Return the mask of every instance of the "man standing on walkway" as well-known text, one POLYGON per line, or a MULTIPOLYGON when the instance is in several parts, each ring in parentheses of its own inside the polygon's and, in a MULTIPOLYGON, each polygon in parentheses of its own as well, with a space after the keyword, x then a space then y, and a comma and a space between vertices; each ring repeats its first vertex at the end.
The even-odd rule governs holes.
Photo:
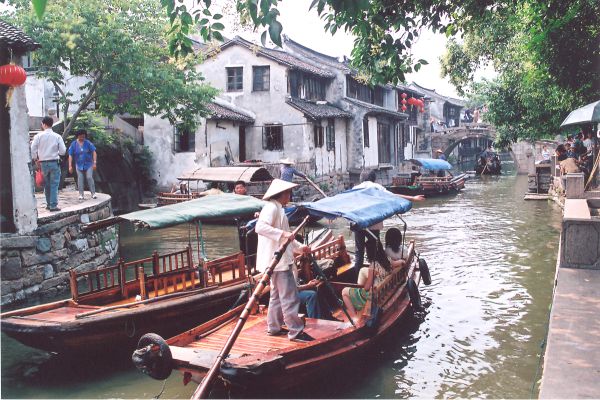
POLYGON ((73 174, 73 157, 75 160, 75 165, 77 173, 77 179, 79 194, 79 200, 84 200, 84 177, 86 178, 91 195, 94 200, 96 198, 95 185, 92 172, 96 170, 97 155, 95 146, 87 139, 87 131, 83 129, 76 132, 76 140, 71 143, 68 152, 69 156, 68 161, 69 169, 69 173, 73 174))
MULTIPOLYGON (((310 249, 296 241, 292 241, 283 254, 271 277, 270 288, 270 299, 267 317, 268 334, 274 336, 286 333, 282 328, 284 322, 287 328, 287 335, 290 340, 307 342, 315 339, 304 332, 304 323, 298 315, 300 301, 294 273, 294 254, 308 253, 310 249)), ((256 266, 258 271, 264 272, 269 265, 274 254, 284 242, 291 237, 288 220, 285 214, 283 207, 289 202, 292 189, 298 185, 278 179, 274 179, 262 200, 268 200, 260 214, 256 226, 256 231, 258 235, 257 256, 256 266)))
POLYGON ((42 119, 41 124, 43 131, 37 134, 34 138, 31 145, 31 151, 32 159, 37 161, 37 165, 41 170, 44 177, 44 191, 46 199, 46 208, 52 211, 61 211, 58 207, 58 189, 60 181, 61 172, 60 163, 60 156, 66 154, 66 147, 62 137, 52 130, 53 119, 47 116, 42 119))

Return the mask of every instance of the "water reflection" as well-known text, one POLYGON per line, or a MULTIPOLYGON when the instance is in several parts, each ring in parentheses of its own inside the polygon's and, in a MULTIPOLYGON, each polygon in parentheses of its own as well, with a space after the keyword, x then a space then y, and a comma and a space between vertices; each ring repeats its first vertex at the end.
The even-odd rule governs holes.
MULTIPOLYGON (((560 212, 552 203, 522 201, 528 178, 505 176, 470 180, 463 193, 452 198, 431 200, 418 204, 404 217, 409 225, 408 237, 417 241, 419 250, 430 266, 433 285, 420 287, 426 308, 426 316, 405 318, 397 329, 362 360, 328 376, 326 385, 311 385, 306 390, 285 394, 290 397, 353 398, 457 397, 518 398, 530 397, 539 359, 540 343, 544 338, 557 253, 560 212)), ((2 335, 2 380, 3 398, 150 398, 160 393, 164 382, 155 381, 137 372, 126 362, 122 365, 111 362, 109 348, 105 360, 88 360, 71 368, 61 360, 23 346, 2 335)), ((133 233, 129 227, 121 227, 121 254, 127 259, 144 257, 154 249, 164 252, 183 249, 195 234, 186 227, 177 227, 155 232, 133 233)), ((205 250, 209 258, 237 250, 238 241, 234 227, 203 226, 202 233, 207 240, 205 250)), ((189 398, 195 387, 182 387, 180 374, 174 373, 165 383, 163 398, 189 398)), ((332 226, 336 233, 344 235, 349 248, 353 248, 352 238, 346 225, 336 221, 332 226)))

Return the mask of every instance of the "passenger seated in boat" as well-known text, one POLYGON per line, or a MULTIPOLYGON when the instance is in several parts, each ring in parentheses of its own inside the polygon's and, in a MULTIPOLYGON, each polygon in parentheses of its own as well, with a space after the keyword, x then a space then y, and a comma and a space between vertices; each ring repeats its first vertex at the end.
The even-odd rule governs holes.
POLYGON ((406 266, 406 258, 408 255, 408 251, 407 247, 402 245, 402 234, 399 228, 390 228, 385 235, 385 255, 389 258, 392 268, 400 268, 406 266))
POLYGON ((386 255, 380 241, 368 241, 366 244, 366 254, 369 261, 369 267, 364 267, 360 269, 357 282, 362 288, 349 288, 347 287, 342 290, 342 297, 350 316, 356 324, 360 318, 357 313, 363 310, 368 301, 371 297, 371 289, 375 286, 382 282, 392 269, 392 265, 386 255))
POLYGON ((188 191, 187 183, 183 182, 181 182, 178 187, 176 184, 173 184, 172 188, 171 189, 171 193, 176 194, 189 194, 189 189, 188 191))

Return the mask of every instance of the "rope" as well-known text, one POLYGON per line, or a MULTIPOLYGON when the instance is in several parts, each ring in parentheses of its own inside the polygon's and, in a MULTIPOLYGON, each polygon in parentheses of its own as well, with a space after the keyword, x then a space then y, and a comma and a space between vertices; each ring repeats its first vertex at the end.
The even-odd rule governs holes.
POLYGON ((156 399, 159 399, 160 397, 164 392, 166 385, 167 380, 166 378, 163 382, 162 388, 160 392, 155 396, 152 398, 156 399))

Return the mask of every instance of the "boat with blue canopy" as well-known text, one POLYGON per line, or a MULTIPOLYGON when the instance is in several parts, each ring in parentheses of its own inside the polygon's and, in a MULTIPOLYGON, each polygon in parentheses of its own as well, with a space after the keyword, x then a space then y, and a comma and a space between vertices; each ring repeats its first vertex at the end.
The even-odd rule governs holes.
POLYGON ((393 193, 407 195, 424 195, 427 197, 432 197, 457 193, 464 188, 468 175, 463 173, 455 176, 451 173, 452 165, 445 160, 437 159, 432 159, 419 158, 408 160, 413 164, 411 172, 407 174, 399 174, 393 177, 391 185, 385 187, 393 193))
POLYGON ((149 332, 159 332, 164 335, 174 335, 216 316, 231 308, 249 286, 255 269, 246 262, 246 255, 241 251, 211 260, 205 256, 201 223, 219 218, 243 218, 261 210, 265 202, 249 196, 223 194, 147 210, 138 211, 90 223, 81 229, 88 231, 120 223, 130 223, 142 229, 161 229, 183 224, 190 224, 190 235, 181 240, 188 245, 183 249, 162 254, 155 252, 142 259, 126 261, 122 259, 115 260, 113 264, 91 271, 84 269, 70 271, 70 299, 2 313, 0 317, 2 332, 29 346, 57 353, 90 353, 118 349, 126 353, 132 351, 140 337, 149 332), (194 229, 196 233, 196 243, 191 242, 194 229))
MULTIPOLYGON (((299 273, 309 274, 307 280, 319 276, 324 284, 316 289, 319 296, 329 294, 329 303, 333 310, 334 320, 306 317, 304 331, 315 339, 307 342, 290 341, 286 336, 267 336, 267 305, 261 305, 248 315, 241 316, 245 306, 240 306, 206 323, 166 340, 157 335, 144 335, 132 357, 138 369, 156 379, 166 379, 174 369, 183 373, 183 383, 200 383, 211 367, 218 361, 218 383, 235 396, 237 389, 246 396, 259 397, 272 396, 293 397, 292 389, 307 384, 313 385, 324 379, 330 379, 339 366, 360 361, 362 356, 399 324, 406 313, 420 309, 419 282, 431 283, 426 261, 415 250, 415 242, 411 240, 399 266, 388 268, 375 285, 367 289, 369 301, 362 310, 356 311, 357 319, 351 320, 339 300, 344 288, 358 289, 363 287, 356 283, 356 275, 342 237, 311 248, 311 256, 296 258, 299 273), (225 356, 221 357, 220 350, 229 343, 229 335, 241 318, 247 318, 233 345, 225 356), (323 276, 315 264, 330 263, 334 273, 323 276)), ((373 224, 411 210, 411 202, 391 193, 373 188, 351 190, 313 202, 302 204, 298 207, 308 214, 332 219, 343 218, 357 229, 366 229, 373 224)))

